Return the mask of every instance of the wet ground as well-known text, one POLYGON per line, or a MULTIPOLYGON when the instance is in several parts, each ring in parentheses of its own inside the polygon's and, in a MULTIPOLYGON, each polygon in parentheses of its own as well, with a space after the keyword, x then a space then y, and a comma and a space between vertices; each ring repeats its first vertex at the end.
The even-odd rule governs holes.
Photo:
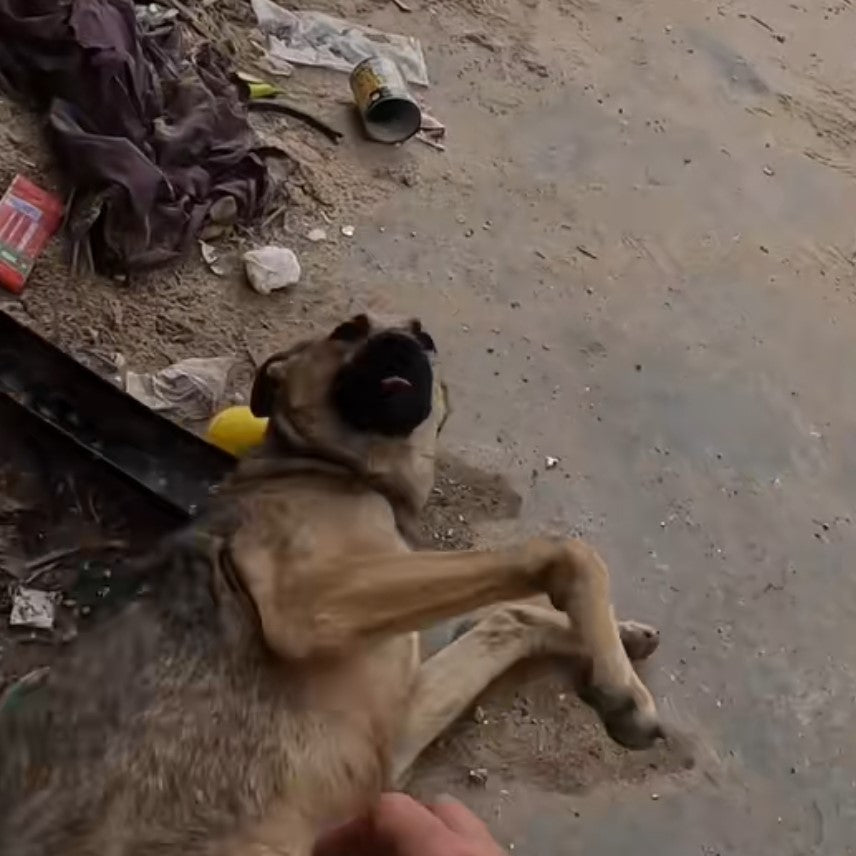
MULTIPOLYGON (((665 711, 698 737, 694 766, 675 748, 635 756, 610 746, 554 668, 508 679, 424 763, 414 787, 423 792, 453 790, 480 810, 515 854, 795 854, 856 853, 856 664, 856 585, 849 560, 854 548, 856 387, 852 382, 856 287, 856 83, 851 54, 856 11, 850 3, 604 1, 431 4, 406 16, 392 4, 337 3, 337 10, 422 37, 431 71, 430 106, 450 129, 443 154, 414 143, 392 151, 350 140, 314 163, 336 162, 342 193, 331 196, 328 244, 308 245, 303 227, 324 221, 307 205, 283 237, 300 251, 306 274, 293 296, 249 297, 239 279, 214 280, 196 267, 164 275, 131 294, 103 281, 70 287, 35 278, 25 298, 26 312, 70 348, 105 341, 145 368, 185 355, 247 349, 253 354, 357 305, 421 316, 440 347, 455 406, 445 444, 479 473, 502 474, 522 500, 467 526, 466 542, 498 543, 540 530, 582 535, 595 543, 610 563, 619 613, 659 625, 664 641, 645 674, 665 711), (488 770, 484 787, 467 782, 473 768, 488 770), (338 235, 344 222, 357 225, 352 240, 338 235)), ((332 76, 300 72, 298 78, 331 94, 330 118, 343 120, 344 85, 332 76)))

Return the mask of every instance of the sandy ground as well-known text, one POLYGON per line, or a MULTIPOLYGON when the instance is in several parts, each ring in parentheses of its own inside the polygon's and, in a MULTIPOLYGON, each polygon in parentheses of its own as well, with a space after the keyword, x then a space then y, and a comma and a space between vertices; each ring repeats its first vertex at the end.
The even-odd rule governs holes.
MULTIPOLYGON (((450 130, 445 154, 413 142, 396 150, 363 143, 353 131, 337 149, 302 130, 277 126, 298 160, 293 206, 265 234, 298 250, 306 275, 294 292, 263 298, 249 292, 236 271, 217 280, 195 260, 124 287, 96 279, 67 283, 56 249, 39 265, 18 311, 72 351, 93 345, 121 351, 135 368, 156 368, 182 356, 238 353, 247 379, 253 358, 356 306, 421 316, 440 346, 455 405, 446 445, 484 479, 500 472, 523 501, 519 510, 504 492, 499 511, 470 522, 462 542, 498 543, 538 530, 585 535, 601 549, 611 565, 619 612, 660 626, 664 641, 646 675, 665 711, 697 735, 694 762, 674 747, 633 756, 610 745, 554 667, 509 678, 423 762, 414 786, 421 794, 450 789, 478 808, 513 854, 856 854, 856 745, 853 734, 856 586, 847 557, 854 549, 856 387, 852 382, 856 248, 856 74, 851 61, 856 12, 850 2, 647 0, 496 0, 429 3, 414 0, 412 15, 382 2, 323 2, 318 6, 422 38, 433 81, 426 100, 450 130), (304 236, 313 225, 326 225, 331 241, 313 246, 304 236), (487 769, 485 787, 468 785, 468 769, 487 769), (338 232, 348 222, 357 226, 353 239, 338 232)), ((288 85, 294 96, 350 130, 345 79, 332 74, 300 70, 288 85)), ((5 103, 2 118, 7 141, 0 177, 47 165, 22 116, 5 103)), ((259 238, 250 232, 230 239, 235 253, 259 238)))

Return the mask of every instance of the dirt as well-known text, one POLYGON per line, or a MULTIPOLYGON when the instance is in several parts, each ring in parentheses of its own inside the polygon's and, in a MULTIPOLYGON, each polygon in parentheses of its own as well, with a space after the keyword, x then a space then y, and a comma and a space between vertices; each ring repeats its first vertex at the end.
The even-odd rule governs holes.
MULTIPOLYGON (((856 395, 851 376, 855 289, 856 80, 852 65, 853 4, 651 0, 467 0, 418 4, 406 15, 391 2, 326 0, 312 6, 422 39, 433 85, 421 95, 449 129, 446 153, 416 142, 392 149, 363 142, 352 119, 344 76, 299 68, 286 84, 289 97, 347 132, 339 147, 291 121, 264 119, 264 129, 287 146, 288 206, 270 222, 227 238, 228 275, 214 278, 198 258, 123 286, 92 276, 69 282, 59 240, 41 259, 16 312, 72 352, 95 346, 121 351, 133 369, 156 369, 180 357, 234 353, 243 359, 231 395, 245 397, 252 368, 264 354, 358 308, 420 316, 438 343, 455 410, 443 437, 448 450, 481 476, 442 476, 425 531, 441 548, 501 543, 543 530, 591 538, 611 563, 618 613, 658 624, 664 640, 646 675, 663 709, 699 737, 691 770, 680 746, 638 756, 613 748, 573 697, 561 668, 512 676, 480 702, 488 723, 465 722, 427 757, 413 786, 422 794, 453 789, 484 814, 501 840, 517 853, 854 854, 856 767, 852 736, 855 583, 853 579, 856 395), (283 242, 299 253, 305 277, 291 292, 262 298, 245 287, 237 259, 243 249, 264 242, 283 242), (316 225, 327 229, 328 241, 313 245, 305 236, 316 225), (469 784, 469 769, 487 769, 485 786, 469 784)), ((57 180, 31 117, 0 101, 0 181, 21 170, 51 186, 57 180)), ((241 45, 247 4, 234 0, 222 6, 232 40, 241 45)))

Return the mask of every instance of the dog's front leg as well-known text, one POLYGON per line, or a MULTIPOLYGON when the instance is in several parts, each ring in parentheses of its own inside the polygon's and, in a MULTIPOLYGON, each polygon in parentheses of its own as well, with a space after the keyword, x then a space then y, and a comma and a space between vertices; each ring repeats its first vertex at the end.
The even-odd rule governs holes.
POLYGON ((344 556, 329 561, 277 567, 275 559, 262 546, 234 552, 233 559, 258 609, 263 633, 269 646, 286 660, 347 653, 363 639, 392 635, 420 629, 480 607, 545 592, 555 607, 569 616, 582 652, 592 665, 583 697, 597 710, 612 737, 628 746, 646 746, 662 734, 652 697, 635 672, 623 647, 610 599, 607 567, 594 550, 580 541, 555 541, 539 539, 518 548, 495 552, 417 553, 344 556))

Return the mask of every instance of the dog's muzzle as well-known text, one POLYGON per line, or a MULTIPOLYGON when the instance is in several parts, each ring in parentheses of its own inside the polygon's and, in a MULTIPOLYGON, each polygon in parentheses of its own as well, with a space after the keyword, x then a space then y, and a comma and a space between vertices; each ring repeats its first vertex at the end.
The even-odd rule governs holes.
POLYGON ((390 436, 406 436, 430 416, 433 396, 433 371, 429 357, 422 345, 414 338, 404 333, 386 332, 369 338, 351 360, 338 371, 331 389, 332 403, 341 419, 354 430, 390 436))

